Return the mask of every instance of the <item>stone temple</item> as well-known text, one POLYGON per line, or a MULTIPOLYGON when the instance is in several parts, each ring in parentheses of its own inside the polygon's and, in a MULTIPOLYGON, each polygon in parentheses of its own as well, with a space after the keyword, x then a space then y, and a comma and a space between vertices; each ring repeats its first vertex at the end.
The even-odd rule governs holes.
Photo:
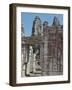
POLYGON ((47 21, 46 20, 43 24, 41 20, 38 16, 36 16, 33 22, 32 33, 32 35, 30 36, 25 36, 24 29, 23 31, 24 27, 22 24, 22 30, 21 45, 21 77, 25 77, 28 76, 32 77, 39 76, 46 76, 61 75, 63 74, 63 25, 60 25, 59 19, 56 17, 54 17, 53 22, 54 23, 50 26, 49 26, 47 21))

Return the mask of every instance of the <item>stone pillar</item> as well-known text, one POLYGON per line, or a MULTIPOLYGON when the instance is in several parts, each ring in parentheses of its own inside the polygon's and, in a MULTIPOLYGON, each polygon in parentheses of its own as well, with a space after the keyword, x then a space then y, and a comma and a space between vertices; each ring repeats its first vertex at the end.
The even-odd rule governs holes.
POLYGON ((29 56, 30 68, 30 72, 33 72, 33 49, 31 45, 30 47, 30 52, 29 56))
POLYGON ((47 75, 48 71, 48 67, 47 69, 48 63, 48 39, 46 35, 44 38, 44 62, 43 69, 43 73, 42 71, 43 76, 47 75))
POLYGON ((33 50, 31 45, 29 48, 30 49, 29 54, 29 59, 27 65, 27 73, 29 76, 31 72, 32 74, 33 70, 33 50))
POLYGON ((44 62, 43 58, 44 60, 44 44, 40 44, 40 60, 41 72, 42 76, 43 74, 44 62))
POLYGON ((33 64, 33 73, 37 72, 36 71, 36 54, 34 54, 33 57, 34 57, 33 64))
POLYGON ((27 63, 27 55, 26 57, 27 53, 26 55, 27 51, 26 53, 27 49, 26 51, 26 46, 24 45, 21 52, 22 53, 21 56, 21 76, 24 77, 25 75, 25 65, 26 67, 25 63, 27 63))

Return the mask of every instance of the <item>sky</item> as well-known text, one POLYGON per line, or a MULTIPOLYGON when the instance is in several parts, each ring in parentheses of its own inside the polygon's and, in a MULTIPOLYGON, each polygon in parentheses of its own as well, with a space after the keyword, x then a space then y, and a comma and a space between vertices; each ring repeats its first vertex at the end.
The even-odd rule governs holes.
POLYGON ((58 17, 59 20, 61 25, 63 24, 63 15, 61 14, 55 14, 41 13, 33 13, 25 12, 21 12, 21 24, 25 25, 24 26, 24 31, 27 36, 31 36, 32 30, 33 22, 36 16, 39 16, 41 20, 42 24, 43 24, 44 21, 47 21, 49 26, 51 26, 53 22, 53 19, 55 16, 58 17))

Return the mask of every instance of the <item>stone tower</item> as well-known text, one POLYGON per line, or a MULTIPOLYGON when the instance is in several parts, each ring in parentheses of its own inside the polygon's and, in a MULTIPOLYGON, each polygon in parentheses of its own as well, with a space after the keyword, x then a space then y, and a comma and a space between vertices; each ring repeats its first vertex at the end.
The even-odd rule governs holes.
POLYGON ((32 36, 37 36, 42 34, 42 26, 41 19, 38 17, 40 16, 36 16, 33 22, 32 32, 32 36))
POLYGON ((55 16, 53 20, 53 24, 51 25, 55 26, 59 26, 60 24, 59 19, 55 16))
MULTIPOLYGON (((38 36, 37 37, 42 35, 42 27, 41 18, 40 20, 39 16, 36 16, 33 22, 32 32, 32 36, 36 36, 34 37, 38 36)), ((34 44, 33 47, 33 52, 39 55, 40 54, 40 50, 38 49, 40 49, 40 45, 38 44, 34 44)))

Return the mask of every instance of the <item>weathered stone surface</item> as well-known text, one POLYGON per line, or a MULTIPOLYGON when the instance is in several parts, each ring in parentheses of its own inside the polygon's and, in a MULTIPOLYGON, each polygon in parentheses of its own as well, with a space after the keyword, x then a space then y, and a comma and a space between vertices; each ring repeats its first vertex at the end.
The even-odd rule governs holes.
POLYGON ((33 76, 45 76, 58 75, 62 75, 63 73, 63 26, 61 26, 59 21, 57 17, 54 17, 53 24, 52 26, 48 26, 48 22, 46 20, 43 24, 43 27, 42 24, 41 19, 37 16, 36 16, 33 22, 32 35, 31 37, 22 37, 22 76, 28 76, 26 75, 33 76), (24 70, 23 68, 24 66, 24 70), (24 74, 25 73, 27 74, 24 74))

